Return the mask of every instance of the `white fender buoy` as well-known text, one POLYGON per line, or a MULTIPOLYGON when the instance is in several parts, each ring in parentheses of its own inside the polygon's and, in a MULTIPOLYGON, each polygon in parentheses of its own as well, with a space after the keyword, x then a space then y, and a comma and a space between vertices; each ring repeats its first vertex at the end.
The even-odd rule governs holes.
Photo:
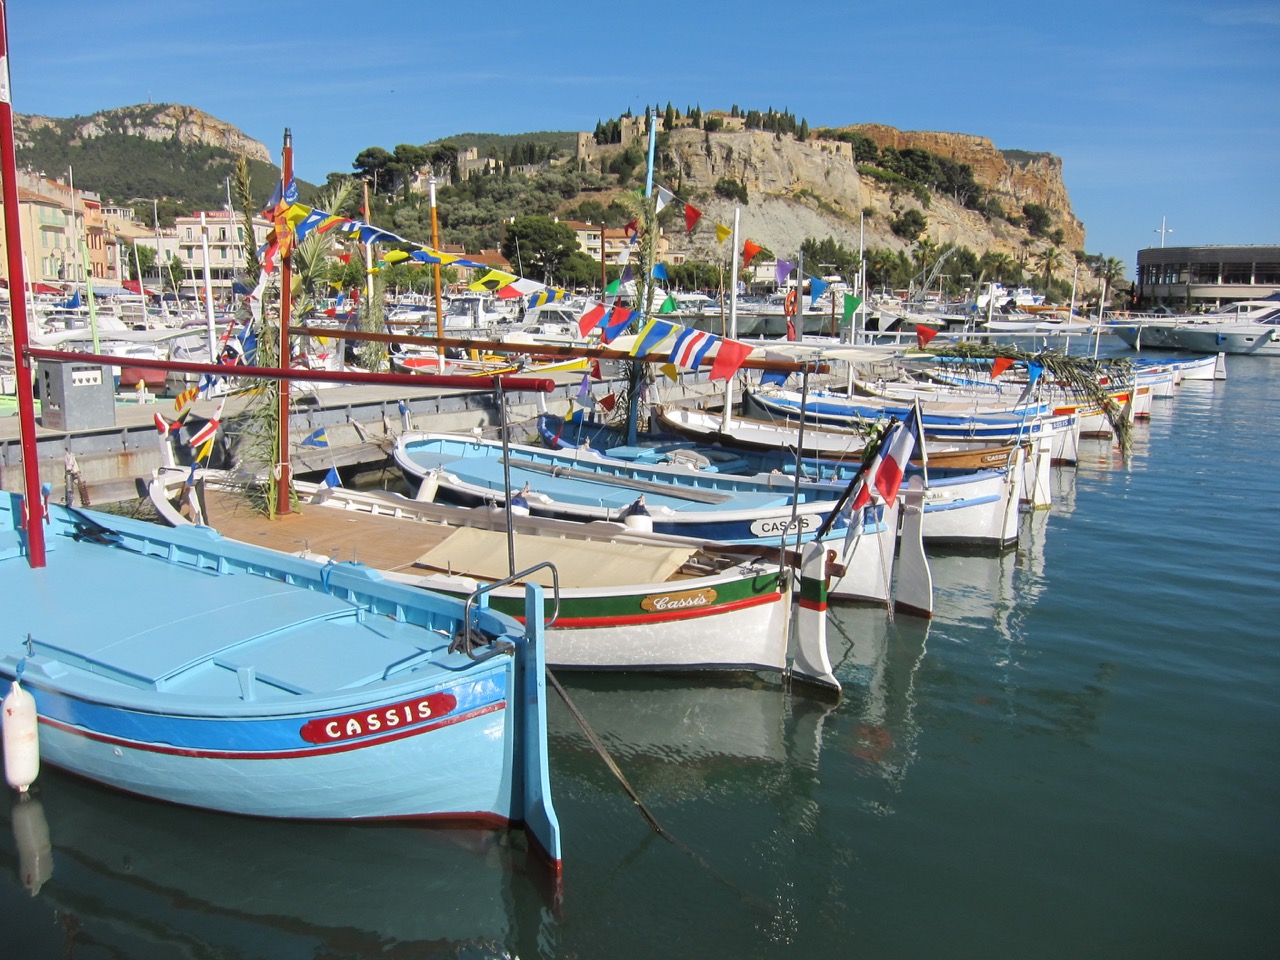
POLYGON ((25 793, 37 777, 39 770, 38 723, 36 705, 33 697, 19 686, 18 680, 13 680, 10 691, 0 706, 2 712, 4 763, 7 782, 21 793, 25 793))
POLYGON ((416 501, 429 503, 434 502, 439 486, 439 480, 438 475, 435 471, 431 471, 424 478, 418 489, 415 497, 416 501))

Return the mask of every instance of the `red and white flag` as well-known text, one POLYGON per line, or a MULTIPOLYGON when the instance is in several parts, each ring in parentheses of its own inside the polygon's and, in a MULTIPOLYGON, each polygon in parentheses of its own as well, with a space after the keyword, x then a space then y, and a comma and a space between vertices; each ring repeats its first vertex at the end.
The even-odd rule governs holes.
POLYGON ((908 463, 916 446, 917 425, 914 410, 906 422, 898 427, 889 443, 887 452, 882 448, 877 458, 878 462, 873 481, 876 490, 887 506, 892 507, 895 502, 908 463))
POLYGON ((213 439, 220 425, 220 419, 226 402, 224 397, 213 417, 191 436, 188 444, 194 449, 198 449, 207 442, 213 439))

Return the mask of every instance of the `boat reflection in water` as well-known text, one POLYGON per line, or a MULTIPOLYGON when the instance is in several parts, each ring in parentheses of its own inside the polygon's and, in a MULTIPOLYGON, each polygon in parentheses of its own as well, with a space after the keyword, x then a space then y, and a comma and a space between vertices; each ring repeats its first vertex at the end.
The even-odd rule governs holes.
POLYGON ((889 619, 881 608, 836 606, 831 609, 829 640, 835 673, 844 686, 847 701, 842 707, 838 726, 829 738, 829 745, 835 747, 843 763, 854 764, 858 776, 880 782, 880 787, 865 786, 849 798, 859 809, 879 815, 892 814, 896 797, 916 756, 921 727, 915 715, 917 677, 926 652, 931 620, 901 613, 889 619))
POLYGON ((546 877, 502 831, 442 830, 399 824, 313 824, 242 818, 140 800, 46 769, 28 801, 5 801, 13 842, 0 841, 0 884, 14 889, 3 894, 6 913, 22 936, 45 939, 16 952, 27 960, 78 955, 136 957, 382 958, 389 955, 422 957, 517 956, 555 932, 550 892, 540 888, 546 877), (15 907, 18 883, 35 900, 15 907))

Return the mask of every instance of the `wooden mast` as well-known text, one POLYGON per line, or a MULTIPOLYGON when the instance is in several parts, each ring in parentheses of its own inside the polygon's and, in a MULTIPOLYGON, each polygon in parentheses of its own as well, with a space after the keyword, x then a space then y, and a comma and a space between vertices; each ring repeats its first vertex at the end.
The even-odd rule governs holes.
POLYGON ((27 351, 29 344, 27 308, 19 212, 8 53, 7 7, 4 0, 0 0, 0 171, 3 181, 3 215, 5 232, 18 407, 25 494, 22 518, 27 531, 29 566, 39 568, 46 566, 43 507, 36 443, 31 361, 27 351))

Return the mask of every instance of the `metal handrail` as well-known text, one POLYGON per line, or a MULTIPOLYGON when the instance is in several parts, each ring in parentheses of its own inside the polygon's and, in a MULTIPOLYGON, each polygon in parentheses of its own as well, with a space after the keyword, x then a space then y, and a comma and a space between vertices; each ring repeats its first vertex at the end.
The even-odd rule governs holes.
POLYGON ((549 568, 552 574, 554 603, 553 612, 550 618, 544 621, 544 629, 553 625, 558 619, 560 611, 560 597, 558 571, 551 561, 543 561, 501 580, 483 584, 468 596, 464 604, 464 618, 462 635, 450 646, 450 652, 456 652, 459 648, 473 660, 484 659, 473 654, 471 614, 473 604, 483 595, 497 588, 511 584, 526 577, 541 568, 549 568))

